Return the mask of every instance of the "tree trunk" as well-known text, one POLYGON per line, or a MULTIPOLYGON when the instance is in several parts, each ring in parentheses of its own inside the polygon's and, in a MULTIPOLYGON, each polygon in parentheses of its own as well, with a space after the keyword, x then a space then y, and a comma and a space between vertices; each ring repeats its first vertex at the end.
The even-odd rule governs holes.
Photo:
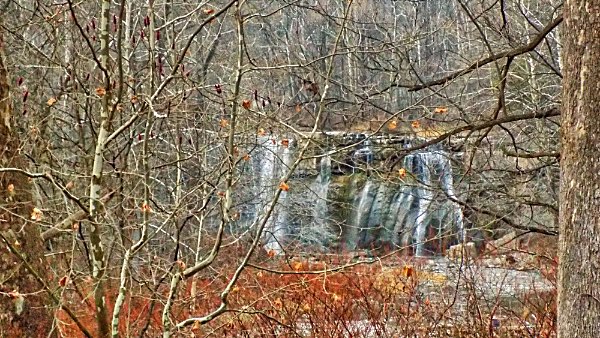
POLYGON ((600 70, 598 64, 600 57, 600 0, 577 1, 567 0, 564 7, 563 92, 562 100, 563 104, 561 129, 562 135, 560 216, 558 314, 558 337, 597 338, 600 334, 600 234, 600 70))
MULTIPOLYGON (((51 310, 46 306, 49 301, 48 293, 38 281, 49 278, 44 262, 44 250, 38 225, 30 219, 33 210, 30 181, 26 176, 15 172, 1 172, 0 177, 0 337, 47 337, 52 329, 53 322, 51 310)), ((11 106, 8 70, 4 56, 3 33, 0 29, 0 150, 0 168, 23 168, 23 162, 19 152, 20 140, 10 129, 11 106)))
POLYGON ((106 262, 102 239, 102 233, 104 229, 100 216, 102 207, 101 200, 101 191, 103 187, 103 173, 105 144, 109 133, 109 127, 112 115, 109 111, 110 102, 109 98, 111 89, 110 84, 110 79, 107 75, 109 58, 109 19, 111 2, 107 0, 102 0, 100 14, 100 49, 99 53, 100 65, 103 70, 103 87, 105 91, 101 101, 100 124, 95 148, 90 189, 89 219, 91 220, 90 227, 91 258, 93 269, 93 277, 95 285, 94 292, 94 301, 96 309, 96 318, 98 329, 98 336, 102 338, 108 337, 110 333, 106 300, 105 283, 106 262))

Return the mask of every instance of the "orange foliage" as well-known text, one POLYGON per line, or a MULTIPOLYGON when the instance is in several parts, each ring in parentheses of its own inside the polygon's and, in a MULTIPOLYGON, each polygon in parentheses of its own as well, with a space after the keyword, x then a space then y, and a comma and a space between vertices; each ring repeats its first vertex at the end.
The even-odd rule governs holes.
POLYGON ((103 97, 106 93, 106 92, 105 88, 101 87, 97 87, 95 91, 98 96, 103 97))
MULTIPOLYGON (((348 258, 341 256, 317 261, 299 257, 291 259, 268 252, 263 253, 262 262, 253 262, 267 270, 247 268, 233 288, 227 300, 229 312, 203 325, 197 322, 180 332, 178 336, 214 337, 267 336, 276 331, 278 337, 296 337, 308 327, 313 337, 428 336, 427 329, 436 330, 440 337, 448 335, 448 327, 439 324, 439 319, 446 306, 438 297, 423 294, 422 285, 433 275, 421 269, 418 263, 402 263, 397 256, 392 264, 357 265, 323 273, 310 273, 348 263, 348 258), (361 322, 370 323, 362 326, 355 324, 361 322), (268 272, 270 269, 287 273, 268 272)), ((235 260, 240 257, 234 250, 222 255, 214 270, 208 269, 195 277, 196 293, 192 298, 192 278, 182 282, 170 318, 175 322, 209 313, 219 307, 221 294, 236 267, 235 260)), ((151 337, 161 336, 163 304, 169 293, 167 282, 154 290, 134 284, 121 312, 120 331, 138 337, 144 330, 144 336, 151 337)), ((541 337, 551 336, 555 332, 553 315, 555 311, 553 294, 542 297, 537 293, 523 300, 527 310, 522 316, 522 320, 535 320, 533 331, 541 337)), ((75 293, 69 286, 65 290, 64 298, 67 305, 74 308, 81 321, 89 325, 88 329, 95 335, 93 303, 89 295, 93 294, 93 283, 88 280, 76 280, 69 284, 77 285, 81 292, 75 293), (82 300, 78 295, 86 295, 82 300)), ((63 311, 58 311, 59 329, 64 337, 83 337, 63 311)), ((473 332, 475 327, 453 321, 454 336, 460 336, 460 332, 473 332)), ((118 285, 108 285, 107 303, 111 314, 118 285)), ((488 318, 483 317, 479 327, 487 331, 488 318)), ((508 327, 504 318, 501 329, 508 327)))

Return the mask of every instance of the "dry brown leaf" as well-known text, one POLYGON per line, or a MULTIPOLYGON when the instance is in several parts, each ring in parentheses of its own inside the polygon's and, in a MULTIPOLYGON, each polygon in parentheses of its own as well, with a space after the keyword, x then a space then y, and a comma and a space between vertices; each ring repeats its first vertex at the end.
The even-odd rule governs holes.
POLYGON ((57 99, 53 97, 52 97, 48 99, 47 104, 49 106, 50 106, 54 105, 57 101, 57 99))
POLYGON ((31 215, 31 219, 35 221, 41 221, 43 214, 43 213, 39 208, 35 207, 36 208, 33 208, 31 215))
POLYGON ((142 206, 141 207, 142 212, 151 212, 152 210, 150 206, 147 202, 143 202, 142 206))
POLYGON ((242 106, 243 108, 248 110, 249 108, 250 110, 251 102, 250 100, 243 100, 242 102, 242 106))

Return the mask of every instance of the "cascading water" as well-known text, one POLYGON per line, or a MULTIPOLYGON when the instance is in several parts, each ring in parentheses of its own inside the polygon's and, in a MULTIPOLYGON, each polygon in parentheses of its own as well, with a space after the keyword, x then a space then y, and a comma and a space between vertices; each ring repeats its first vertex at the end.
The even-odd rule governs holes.
MULTIPOLYGON (((254 190, 258 196, 254 216, 257 217, 263 217, 267 211, 272 201, 273 195, 277 188, 280 180, 285 174, 289 168, 293 159, 289 145, 283 146, 273 139, 265 137, 259 137, 254 157, 255 159, 254 167, 257 184, 254 190)), ((266 237, 265 240, 265 249, 278 254, 283 251, 282 244, 286 235, 287 221, 287 208, 285 207, 287 199, 287 191, 282 191, 275 208, 267 222, 265 228, 266 237)))
POLYGON ((355 244, 348 247, 353 248, 367 248, 376 247, 386 242, 396 248, 413 246, 415 255, 423 257, 440 249, 427 249, 432 236, 440 237, 442 233, 451 233, 454 228, 458 230, 458 238, 462 239, 464 235, 461 207, 453 202, 448 203, 448 198, 457 199, 453 185, 453 174, 447 154, 439 149, 406 155, 403 162, 403 169, 407 174, 401 183, 394 183, 388 180, 381 180, 369 175, 361 189, 355 192, 353 219, 348 222, 346 242, 355 244), (436 196, 435 192, 440 189, 448 196, 436 196), (440 224, 437 228, 432 224, 440 224))
POLYGON ((426 238, 428 226, 427 220, 430 215, 429 210, 433 198, 433 194, 431 190, 431 186, 432 182, 431 177, 431 171, 437 163, 437 158, 430 153, 420 153, 416 155, 419 157, 418 166, 418 172, 415 173, 419 181, 419 195, 415 233, 414 240, 416 256, 424 256, 424 246, 426 238))
POLYGON ((313 185, 313 190, 315 193, 317 199, 313 210, 313 214, 315 226, 323 228, 327 226, 328 208, 328 203, 327 199, 329 188, 331 181, 331 159, 328 154, 320 159, 320 168, 319 173, 313 185))
MULTIPOLYGON (((277 254, 282 252, 281 244, 285 239, 287 233, 288 213, 288 208, 287 204, 288 196, 288 191, 282 191, 276 206, 275 215, 272 219, 274 222, 266 230, 271 232, 267 238, 266 247, 269 250, 274 250, 277 254)), ((289 146, 284 146, 281 155, 281 163, 280 176, 283 177, 290 167, 293 160, 289 146)))
POLYGON ((458 227, 458 237, 460 242, 464 242, 465 238, 464 222, 463 219, 464 217, 461 206, 455 202, 458 198, 454 190, 454 182, 451 165, 450 159, 446 156, 444 156, 445 161, 443 166, 441 170, 441 180, 442 186, 445 192, 452 202, 456 206, 454 210, 455 214, 455 222, 458 227))
MULTIPOLYGON (((265 228, 265 249, 279 253, 283 251, 282 245, 291 241, 321 249, 332 249, 341 245, 351 250, 387 247, 392 249, 412 247, 415 255, 420 256, 435 254, 452 243, 464 238, 463 216, 455 190, 450 154, 439 148, 429 148, 417 153, 405 155, 402 165, 405 174, 393 176, 375 170, 378 153, 376 144, 368 143, 351 154, 332 151, 320 156, 315 176, 308 171, 294 176, 290 182, 291 190, 282 193, 278 203, 265 228), (331 168, 334 156, 336 160, 336 169, 331 168), (344 164, 345 155, 351 165, 344 164), (340 169, 340 165, 346 165, 349 169, 340 169)), ((274 142, 269 138, 261 138, 255 151, 253 169, 255 173, 254 195, 256 195, 255 218, 264 214, 281 179, 294 158, 294 149, 274 142)))
POLYGON ((354 249, 358 246, 359 247, 364 245, 364 241, 361 239, 365 236, 364 234, 368 228, 369 221, 373 204, 374 197, 373 188, 377 189, 369 179, 367 181, 360 194, 357 196, 358 204, 355 210, 355 215, 353 221, 349 226, 354 228, 349 229, 351 234, 350 238, 349 247, 354 249))

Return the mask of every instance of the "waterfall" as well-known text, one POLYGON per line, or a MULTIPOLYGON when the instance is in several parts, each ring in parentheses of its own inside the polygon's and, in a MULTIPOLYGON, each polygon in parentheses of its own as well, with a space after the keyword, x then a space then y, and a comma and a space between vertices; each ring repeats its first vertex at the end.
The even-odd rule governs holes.
MULTIPOLYGON (((281 146, 274 139, 266 137, 259 137, 256 153, 255 170, 258 183, 254 189, 258 196, 257 200, 258 202, 255 206, 255 217, 261 217, 265 215, 271 203, 274 193, 278 187, 280 179, 286 174, 293 160, 293 157, 289 146, 281 146)), ((272 251, 278 254, 283 252, 282 244, 287 232, 287 225, 288 211, 286 205, 288 192, 282 191, 275 208, 268 220, 265 226, 266 239, 264 248, 268 251, 272 251)))
POLYGON ((351 241, 349 248, 355 249, 363 244, 361 238, 363 237, 362 232, 367 226, 373 203, 374 196, 372 192, 373 188, 373 183, 371 180, 367 180, 359 195, 357 197, 357 206, 353 218, 349 224, 352 228, 350 230, 350 235, 347 239, 351 241))
POLYGON ((374 158, 374 154, 373 150, 371 146, 372 142, 368 139, 363 142, 363 143, 360 149, 356 150, 353 154, 353 160, 355 164, 359 164, 363 163, 366 164, 370 164, 373 162, 374 158))
MULTIPOLYGON (((442 235, 457 228, 459 238, 463 238, 462 212, 461 207, 447 198, 456 199, 453 183, 453 174, 450 161, 446 153, 437 149, 406 155, 403 161, 403 169, 408 174, 399 182, 373 175, 355 174, 350 187, 349 195, 353 197, 350 218, 346 220, 345 239, 350 249, 379 247, 381 245, 393 245, 397 247, 413 246, 415 256, 425 256, 440 249, 432 239, 442 243, 442 235), (435 193, 440 187, 446 196, 435 193)), ((367 152, 362 147, 360 154, 364 156, 367 152)), ((356 151, 352 157, 358 157, 356 151)))
MULTIPOLYGON (((273 222, 270 229, 268 227, 266 231, 270 231, 266 246, 267 250, 274 250, 278 253, 282 253, 281 243, 284 241, 287 234, 288 222, 288 207, 287 203, 289 192, 287 191, 282 191, 276 206, 275 214, 272 218, 273 222)), ((281 155, 281 167, 279 171, 280 175, 276 178, 278 179, 282 178, 288 172, 293 160, 293 158, 289 146, 288 146, 279 148, 281 155), (281 148, 284 150, 281 152, 281 148)), ((279 182, 276 182, 277 186, 279 182)))
MULTIPOLYGON (((374 140, 350 152, 329 151, 321 154, 318 166, 307 166, 290 180, 291 191, 282 192, 273 213, 266 223, 264 237, 265 249, 282 254, 284 243, 295 243, 313 248, 318 247, 326 250, 344 243, 349 250, 392 247, 401 248, 412 246, 415 256, 423 256, 438 252, 453 241, 465 239, 463 215, 455 190, 450 155, 439 147, 430 147, 420 152, 407 154, 402 161, 403 174, 376 170, 383 156, 374 140), (331 166, 335 158, 335 171, 331 166)), ((294 158, 294 148, 281 145, 268 137, 261 137, 254 149, 252 166, 254 181, 249 183, 252 191, 247 205, 254 204, 254 221, 263 216, 272 199, 281 179, 286 173, 294 158)), ((409 141, 398 145, 403 146, 410 145, 409 141)))
POLYGON ((319 173, 313 185, 312 191, 313 190, 317 198, 313 212, 315 226, 325 230, 327 225, 328 211, 328 203, 327 199, 329 188, 331 181, 331 159, 328 153, 327 155, 321 158, 319 173))
POLYGON ((457 203, 453 200, 458 200, 457 196, 454 190, 454 182, 452 169, 450 159, 442 154, 439 155, 443 158, 440 162, 441 166, 440 170, 441 174, 441 182, 442 188, 450 199, 452 204, 455 205, 454 212, 454 220, 457 226, 458 230, 458 237, 460 242, 463 242, 465 239, 465 234, 462 207, 457 203))
POLYGON ((437 158, 429 153, 421 153, 417 154, 419 158, 417 171, 416 175, 419 181, 419 195, 415 234, 414 238, 415 246, 415 256, 424 256, 424 249, 428 225, 427 220, 429 213, 429 208, 433 198, 433 194, 431 190, 431 183, 432 185, 431 174, 432 166, 434 166, 437 158))
POLYGON ((418 201, 418 190, 413 186, 403 186, 400 190, 399 197, 396 203, 398 206, 398 212, 396 216, 394 228, 394 237, 393 244, 401 248, 411 246, 413 242, 412 237, 413 229, 416 222, 416 214, 415 210, 419 208, 414 207, 416 201, 418 201))
MULTIPOLYGON (((414 204, 418 199, 418 190, 414 183, 410 183, 406 182, 400 186, 392 202, 391 212, 388 217, 390 226, 393 230, 392 243, 398 247, 402 248, 412 245, 412 240, 413 225, 416 221, 414 204)), ((416 167, 414 163, 418 163, 418 156, 411 154, 405 157, 403 163, 403 169, 409 173, 413 173, 416 167)))

